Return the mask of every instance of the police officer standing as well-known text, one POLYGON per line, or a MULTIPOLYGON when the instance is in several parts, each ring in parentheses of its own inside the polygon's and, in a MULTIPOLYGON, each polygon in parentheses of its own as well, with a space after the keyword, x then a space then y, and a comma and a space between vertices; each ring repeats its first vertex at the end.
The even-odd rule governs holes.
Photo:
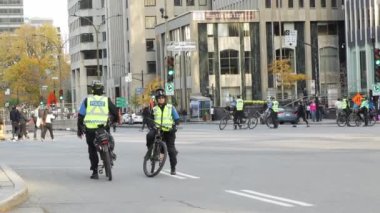
POLYGON ((273 124, 274 124, 274 128, 278 128, 278 116, 277 114, 279 110, 279 103, 273 96, 271 97, 270 98, 270 102, 268 104, 268 108, 269 108, 271 112, 271 116, 273 124))
POLYGON ((366 97, 363 97, 362 100, 360 107, 359 113, 363 114, 364 118, 365 125, 363 126, 368 126, 368 115, 369 107, 369 103, 366 97))
POLYGON ((240 95, 238 95, 236 101, 236 110, 234 116, 234 129, 237 129, 237 126, 238 124, 240 129, 242 125, 242 119, 244 115, 244 102, 240 95))
MULTIPOLYGON (((78 137, 82 138, 83 133, 83 126, 85 126, 85 132, 86 140, 88 147, 89 157, 91 164, 90 170, 92 171, 91 179, 98 179, 98 167, 99 159, 96 148, 94 144, 95 137, 95 133, 98 128, 98 125, 102 125, 106 126, 108 121, 109 117, 116 119, 113 122, 117 121, 119 117, 117 108, 108 97, 103 96, 104 90, 103 84, 99 81, 94 81, 92 85, 92 91, 93 95, 87 97, 83 101, 79 110, 77 123, 78 127, 78 131, 77 133, 78 137)), ((116 158, 115 154, 112 153, 112 157, 116 158)), ((111 151, 113 148, 113 144, 111 144, 111 151)), ((110 142, 112 143, 113 139, 111 138, 110 142)), ((110 128, 107 128, 108 133, 110 128)))
MULTIPOLYGON (((155 98, 157 102, 157 106, 153 107, 151 118, 155 123, 150 125, 157 125, 155 126, 163 131, 163 140, 167 145, 171 168, 171 175, 176 175, 177 153, 178 153, 175 147, 175 142, 176 134, 175 136, 176 129, 176 125, 179 125, 179 117, 178 113, 173 105, 167 103, 167 98, 164 90, 161 89, 156 90, 155 98)), ((155 135, 157 129, 151 128, 146 137, 147 143, 148 150, 154 142, 155 135)))

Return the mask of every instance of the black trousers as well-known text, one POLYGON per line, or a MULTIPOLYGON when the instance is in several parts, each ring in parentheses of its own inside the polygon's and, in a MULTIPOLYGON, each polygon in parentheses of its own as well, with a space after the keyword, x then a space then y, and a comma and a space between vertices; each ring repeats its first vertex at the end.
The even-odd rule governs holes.
MULTIPOLYGON (((176 136, 174 132, 164 132, 163 135, 163 142, 164 140, 167 146, 171 168, 175 168, 177 164, 177 151, 175 147, 175 140, 176 136)), ((146 146, 149 148, 154 142, 156 131, 155 129, 150 129, 146 137, 146 146)))
POLYGON ((95 136, 95 130, 92 130, 86 129, 86 134, 85 132, 86 137, 86 141, 88 146, 88 149, 89 157, 91 165, 90 170, 97 170, 98 168, 99 159, 96 148, 94 144, 95 136))
POLYGON ((308 120, 307 122, 306 115, 304 114, 298 114, 297 117, 298 122, 300 118, 302 118, 304 122, 308 125, 308 120))
POLYGON ((242 119, 244 116, 244 111, 235 111, 234 116, 234 124, 237 125, 235 124, 240 124, 242 123, 242 119))
POLYGON ((270 108, 271 112, 271 118, 274 125, 274 128, 277 128, 278 126, 278 116, 277 112, 275 112, 271 109, 270 108))

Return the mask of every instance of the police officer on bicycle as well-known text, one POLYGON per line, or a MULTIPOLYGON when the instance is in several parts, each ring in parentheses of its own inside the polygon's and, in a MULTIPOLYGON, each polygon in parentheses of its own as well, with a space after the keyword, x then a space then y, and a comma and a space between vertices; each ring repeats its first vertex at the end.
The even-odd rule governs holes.
MULTIPOLYGON (((167 103, 167 97, 163 89, 157 89, 156 92, 155 97, 157 104, 154 108, 153 106, 152 114, 150 116, 151 120, 155 122, 149 125, 156 125, 157 128, 161 129, 163 133, 162 137, 166 144, 167 145, 170 162, 171 168, 171 175, 176 175, 177 153, 178 153, 175 147, 176 129, 176 125, 179 125, 179 117, 178 113, 173 105, 167 103)), ((147 134, 146 138, 147 142, 146 144, 149 149, 154 142, 156 131, 154 128, 150 128, 150 130, 147 134)))
MULTIPOLYGON (((99 81, 93 81, 92 87, 92 91, 93 95, 91 95, 84 99, 80 107, 78 114, 78 122, 77 120, 78 129, 77 133, 78 137, 82 138, 83 133, 85 133, 88 149, 89 157, 91 164, 90 170, 92 171, 91 179, 98 179, 98 167, 99 159, 96 148, 94 144, 95 137, 95 133, 98 128, 98 125, 102 125, 107 126, 108 120, 110 116, 115 120, 111 122, 116 122, 119 118, 117 107, 113 103, 109 97, 103 96, 104 90, 103 84, 99 81)), ((110 140, 111 146, 111 151, 113 150, 114 144, 112 137, 110 140)), ((115 160, 116 155, 112 153, 112 156, 115 160)), ((106 130, 109 134, 109 125, 106 130)))

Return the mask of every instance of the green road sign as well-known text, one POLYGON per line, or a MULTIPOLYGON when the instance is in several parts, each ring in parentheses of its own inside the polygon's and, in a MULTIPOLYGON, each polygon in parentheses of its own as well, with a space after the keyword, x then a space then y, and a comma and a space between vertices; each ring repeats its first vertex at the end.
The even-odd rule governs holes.
POLYGON ((380 94, 380 83, 376 83, 378 84, 374 84, 373 87, 373 95, 375 96, 379 96, 380 94))
POLYGON ((174 95, 174 83, 172 82, 167 82, 165 85, 165 91, 166 95, 170 96, 173 95, 174 95))
POLYGON ((116 106, 122 108, 126 107, 127 104, 126 101, 125 97, 117 97, 116 100, 116 106))

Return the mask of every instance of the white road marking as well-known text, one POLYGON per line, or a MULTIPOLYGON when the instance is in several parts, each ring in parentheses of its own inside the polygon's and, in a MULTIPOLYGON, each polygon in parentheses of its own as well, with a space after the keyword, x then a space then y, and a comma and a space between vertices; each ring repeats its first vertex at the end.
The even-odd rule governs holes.
POLYGON ((274 196, 258 192, 257 192, 250 190, 240 190, 242 191, 251 194, 258 195, 264 197, 273 199, 290 203, 302 206, 309 207, 313 206, 313 204, 305 203, 306 202, 297 201, 289 199, 276 196, 274 196))
MULTIPOLYGON (((183 173, 179 172, 176 172, 177 174, 178 175, 193 179, 200 179, 200 177, 195 176, 183 173)), ((165 170, 167 172, 171 172, 169 170, 165 170)))
POLYGON ((165 171, 161 171, 160 173, 174 178, 181 179, 185 179, 187 178, 183 177, 176 175, 172 175, 169 173, 165 171))
POLYGON ((294 207, 293 205, 285 203, 272 200, 268 199, 255 196, 239 192, 231 190, 224 190, 228 193, 229 193, 241 196, 246 197, 253 199, 259 200, 265 202, 274 204, 286 207, 294 207))

